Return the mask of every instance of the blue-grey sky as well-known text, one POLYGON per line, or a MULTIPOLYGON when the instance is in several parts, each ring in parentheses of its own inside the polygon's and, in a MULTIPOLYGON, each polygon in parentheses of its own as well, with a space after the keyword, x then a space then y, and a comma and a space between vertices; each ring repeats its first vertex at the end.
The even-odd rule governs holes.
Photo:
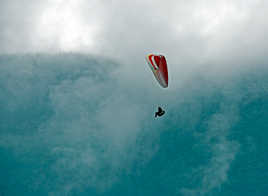
MULTIPOLYGON (((136 180, 146 184, 149 180, 139 178, 139 173, 154 156, 161 162, 162 156, 172 160, 167 165, 181 172, 174 172, 167 167, 159 173, 174 183, 169 190, 182 195, 205 195, 227 182, 231 165, 243 148, 242 141, 230 137, 241 116, 240 107, 267 94, 267 82, 258 81, 259 73, 254 72, 255 67, 267 65, 268 28, 267 18, 268 4, 266 0, 165 0, 139 0, 135 1, 117 0, 0 0, 0 86, 1 121, 0 146, 7 155, 11 154, 11 166, 5 161, 5 167, 10 168, 5 175, 11 183, 4 181, 4 186, 9 187, 16 183, 33 191, 37 191, 41 188, 53 195, 60 195, 87 190, 92 188, 103 193, 112 189, 115 183, 122 183, 119 178, 128 173, 135 179, 130 184, 136 180), (170 77, 169 89, 160 89, 144 60, 146 54, 152 52, 164 54, 167 58, 170 77), (166 115, 157 121, 153 117, 154 111, 160 103, 167 111, 166 115), (178 141, 179 148, 172 146, 173 134, 178 141), (200 163, 195 163, 195 158, 192 154, 203 156, 200 163), (18 171, 18 178, 11 178, 8 172, 18 171), (16 162, 32 166, 29 171, 16 162), (28 171, 32 177, 26 181, 21 180, 28 176, 28 171), (158 136, 168 134, 166 141, 158 136), (199 180, 192 185, 192 177, 199 180), (34 53, 27 56, 19 55, 23 53, 34 53), (189 139, 190 147, 183 139, 189 139), (174 147, 169 155, 169 146, 174 147), (168 151, 162 154, 164 148, 168 151), (251 71, 253 75, 247 76, 251 71)), ((251 146, 257 145, 252 137, 248 136, 251 146)), ((151 163, 157 170, 159 166, 157 161, 151 163)), ((134 194, 137 187, 129 185, 134 194)), ((15 191, 21 192, 19 185, 15 191)))

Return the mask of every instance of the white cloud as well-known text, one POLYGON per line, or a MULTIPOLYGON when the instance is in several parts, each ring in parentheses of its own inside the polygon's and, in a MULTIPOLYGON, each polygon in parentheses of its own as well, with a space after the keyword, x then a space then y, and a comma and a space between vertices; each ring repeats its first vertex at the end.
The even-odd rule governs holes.
POLYGON ((63 1, 59 0, 24 2, 12 0, 3 2, 1 8, 1 19, 0 24, 2 28, 0 36, 1 45, 0 52, 46 52, 67 51, 97 53, 102 55, 120 58, 125 60, 142 58, 147 52, 160 52, 166 54, 171 64, 179 65, 180 69, 187 69, 185 65, 193 67, 198 66, 202 63, 207 63, 211 60, 228 58, 231 50, 234 56, 243 53, 243 47, 239 50, 232 51, 244 43, 255 44, 254 48, 248 50, 253 52, 258 47, 266 47, 261 43, 264 38, 258 34, 267 32, 267 25, 264 20, 267 7, 265 1, 258 0, 254 1, 232 1, 228 0, 220 1, 173 1, 97 1, 93 0, 89 1, 82 0, 76 1, 63 1))
POLYGON ((221 91, 224 98, 218 107, 220 107, 218 111, 212 115, 210 117, 205 123, 206 125, 203 132, 195 135, 208 147, 207 151, 211 156, 207 163, 197 169, 199 183, 192 188, 183 188, 179 191, 184 195, 188 196, 197 195, 207 195, 215 190, 219 190, 224 183, 228 182, 228 176, 232 162, 234 161, 239 151, 240 145, 238 141, 233 140, 229 139, 230 132, 239 120, 239 104, 241 100, 242 95, 237 94, 237 90, 235 86, 231 81, 228 82, 224 81, 225 86, 221 91))

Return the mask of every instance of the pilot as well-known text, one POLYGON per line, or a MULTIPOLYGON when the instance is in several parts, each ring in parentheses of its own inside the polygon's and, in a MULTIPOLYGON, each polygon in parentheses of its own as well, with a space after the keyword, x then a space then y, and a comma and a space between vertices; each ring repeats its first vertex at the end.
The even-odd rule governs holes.
POLYGON ((155 117, 159 116, 159 117, 165 114, 165 111, 160 107, 158 107, 158 111, 156 112, 155 113, 155 117))

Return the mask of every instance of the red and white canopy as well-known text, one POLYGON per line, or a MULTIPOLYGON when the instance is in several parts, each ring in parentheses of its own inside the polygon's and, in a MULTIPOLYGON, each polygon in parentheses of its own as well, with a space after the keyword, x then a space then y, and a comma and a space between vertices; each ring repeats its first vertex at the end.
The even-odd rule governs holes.
POLYGON ((168 87, 168 74, 167 63, 165 57, 162 55, 158 55, 150 54, 146 56, 146 59, 155 77, 161 86, 164 88, 168 87))

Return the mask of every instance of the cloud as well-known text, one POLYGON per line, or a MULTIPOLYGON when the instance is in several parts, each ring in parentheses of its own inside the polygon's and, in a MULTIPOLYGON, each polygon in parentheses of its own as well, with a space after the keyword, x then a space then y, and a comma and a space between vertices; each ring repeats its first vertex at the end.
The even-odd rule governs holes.
POLYGON ((212 190, 220 187, 224 183, 228 180, 228 172, 231 164, 239 150, 239 143, 235 141, 231 141, 227 139, 228 135, 228 131, 232 125, 231 121, 237 117, 230 115, 233 117, 225 117, 231 114, 219 114, 221 115, 216 115, 212 117, 210 122, 214 125, 209 125, 209 131, 206 133, 208 138, 209 145, 211 145, 212 157, 209 164, 203 168, 202 167, 203 172, 202 183, 201 187, 199 191, 202 195, 204 195, 212 190))
MULTIPOLYGON (((20 162, 32 164, 31 177, 23 184, 27 189, 36 191, 41 186, 52 195, 67 193, 77 190, 91 188, 100 192, 108 190, 124 172, 130 170, 134 159, 143 158, 145 163, 152 153, 150 149, 146 149, 146 155, 138 155, 146 145, 136 147, 136 141, 140 136, 144 119, 152 116, 151 112, 145 112, 144 108, 145 104, 139 95, 132 97, 128 95, 128 87, 112 73, 120 66, 113 61, 102 58, 95 58, 76 54, 66 54, 62 55, 21 55, 1 56, 1 82, 2 86, 0 98, 1 102, 1 131, 0 148, 13 152, 11 157, 20 162), (17 66, 24 67, 17 70, 17 66), (52 177, 55 181, 49 181, 52 177)), ((23 178, 24 174, 20 174, 16 179, 23 178)))
POLYGON ((24 0, 20 1, 14 0, 1 0, 0 15, 0 25, 1 29, 0 34, 0 53, 6 53, 29 52, 34 52, 36 49, 33 43, 36 37, 35 32, 35 27, 38 22, 38 16, 44 5, 43 1, 28 1, 24 0))
POLYGON ((170 72, 177 77, 170 77, 170 87, 175 88, 184 84, 187 79, 192 75, 200 72, 210 74, 210 78, 216 75, 215 80, 219 77, 225 77, 248 67, 260 66, 267 62, 266 50, 268 45, 265 36, 267 32, 266 14, 267 4, 265 0, 247 1, 214 1, 210 0, 205 3, 194 0, 188 1, 134 1, 88 1, 82 0, 76 1, 72 0, 66 1, 58 0, 25 2, 12 0, 14 1, 2 1, 1 12, 0 53, 36 53, 41 52, 48 53, 71 52, 87 53, 114 58, 123 65, 118 71, 127 76, 131 80, 136 80, 138 74, 140 81, 147 81, 147 74, 144 68, 146 64, 144 56, 151 52, 166 54, 170 72))
MULTIPOLYGON (((74 52, 96 54, 100 56, 91 61, 82 55, 44 55, 28 57, 1 56, 2 70, 0 80, 5 91, 1 95, 1 107, 3 114, 1 129, 12 130, 14 135, 10 133, 0 140, 1 146, 14 148, 22 159, 32 154, 31 149, 44 148, 42 158, 48 161, 51 156, 55 158, 48 167, 48 174, 40 177, 39 184, 56 174, 58 185, 47 184, 53 188, 51 194, 65 190, 67 192, 80 186, 92 186, 104 191, 112 185, 123 170, 127 170, 132 162, 145 147, 133 148, 141 130, 145 118, 151 115, 151 106, 157 103, 166 104, 167 100, 173 103, 182 89, 206 91, 201 85, 199 89, 191 89, 192 75, 204 74, 208 82, 220 84, 230 79, 233 72, 242 71, 248 68, 267 64, 267 11, 267 2, 263 0, 249 1, 233 1, 229 0, 217 1, 210 0, 205 3, 196 0, 186 1, 141 1, 86 1, 62 0, 36 1, 2 0, 0 10, 0 53, 47 53, 74 52), (164 53, 168 60, 170 75, 170 91, 159 91, 147 66, 143 56, 149 52, 164 53), (117 60, 121 66, 114 67, 115 63, 103 61, 103 55, 117 60), (26 138, 18 135, 21 131, 32 130, 38 131, 32 135, 28 133, 26 138), (119 128, 117 122, 124 120, 119 128), (72 174, 78 170, 77 176, 72 174), (7 105, 2 101, 8 100, 7 105)), ((201 135, 201 140, 210 147, 212 156, 207 165, 200 167, 201 181, 198 187, 181 189, 186 194, 196 193, 205 194, 218 188, 228 180, 228 171, 239 150, 239 143, 228 139, 229 131, 238 118, 237 104, 241 99, 228 89, 224 89, 226 99, 235 98, 224 104, 235 103, 230 106, 220 106, 220 111, 207 120, 206 136, 201 135)), ((144 160, 149 160, 155 149, 146 149, 144 160)), ((152 143, 153 137, 145 146, 152 143)))
MULTIPOLYGON (((134 61, 134 64, 140 63, 143 56, 149 52, 157 52, 166 54, 170 63, 174 65, 174 70, 178 72, 211 63, 219 64, 223 61, 232 62, 233 65, 245 61, 241 58, 248 55, 254 59, 265 56, 263 52, 266 48, 265 37, 267 30, 267 25, 264 19, 267 7, 265 1, 232 1, 228 0, 220 1, 209 1, 205 3, 193 0, 189 1, 177 1, 171 0, 163 2, 159 1, 86 1, 82 0, 74 1, 51 0, 47 1, 1 1, 1 31, 0 38, 1 44, 0 53, 27 52, 50 52, 67 51, 96 53, 115 58, 134 61)), ((229 66, 225 64, 219 67, 229 66)))
POLYGON ((212 192, 216 190, 220 190, 221 186, 228 181, 228 174, 232 163, 236 158, 236 156, 239 152, 240 146, 239 142, 231 139, 228 137, 232 134, 231 132, 232 128, 239 122, 239 105, 244 94, 240 94, 236 84, 231 81, 227 82, 224 82, 225 87, 221 91, 223 97, 222 101, 218 101, 219 109, 214 113, 211 114, 207 120, 202 122, 205 125, 201 133, 200 130, 196 130, 196 137, 207 147, 207 151, 211 156, 204 165, 197 168, 192 170, 194 170, 190 176, 192 180, 198 178, 198 183, 194 186, 190 188, 181 188, 180 191, 183 195, 191 196, 194 195, 207 195, 212 192))

